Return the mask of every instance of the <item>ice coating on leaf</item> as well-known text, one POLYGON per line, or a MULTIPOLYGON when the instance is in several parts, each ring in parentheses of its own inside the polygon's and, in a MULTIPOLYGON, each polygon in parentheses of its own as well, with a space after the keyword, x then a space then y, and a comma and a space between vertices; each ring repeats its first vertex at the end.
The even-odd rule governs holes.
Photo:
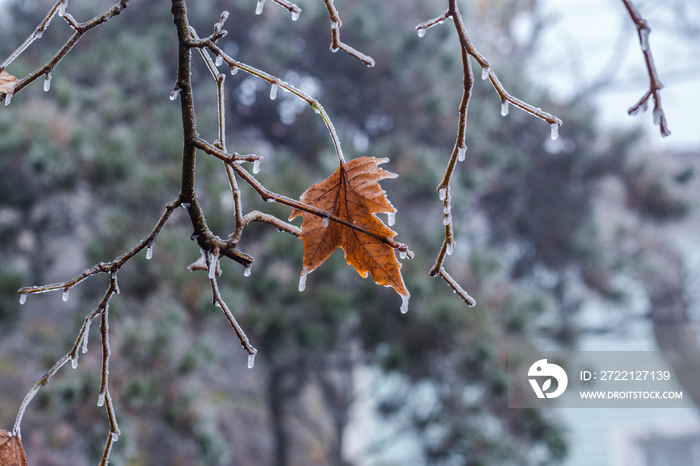
POLYGON ((424 37, 426 33, 426 29, 422 27, 418 27, 417 29, 416 27, 417 34, 419 38, 420 38, 424 37))
POLYGON ((558 128, 559 130, 559 124, 557 123, 552 123, 551 125, 550 123, 551 133, 551 139, 554 140, 558 139, 559 135, 558 128))
POLYGON ((43 86, 43 90, 47 93, 50 89, 52 77, 52 73, 50 72, 49 71, 46 75, 46 77, 43 86))
POLYGON ((323 217, 322 222, 323 229, 328 227, 330 222, 328 217, 323 217))
POLYGON ((298 9, 291 12, 291 17, 292 21, 296 21, 300 18, 301 10, 302 9, 298 9))
POLYGON ((98 397, 97 406, 100 407, 104 406, 105 402, 105 393, 103 392, 101 393, 100 393, 98 397))
POLYGON ((244 272, 244 277, 249 277, 251 275, 251 271, 252 267, 253 266, 249 265, 245 267, 244 272))
POLYGON ((410 296, 410 293, 405 294, 407 295, 402 295, 402 303, 400 309, 401 313, 404 314, 408 312, 408 308, 410 296))
POLYGON ((27 298, 27 294, 25 293, 21 293, 19 298, 19 302, 21 306, 22 305, 26 303, 27 298))
POLYGON ((217 55, 215 61, 215 66, 218 67, 222 65, 223 63, 223 58, 221 55, 217 55))
POLYGON ((172 101, 176 100, 179 95, 181 91, 180 88, 176 88, 170 93, 169 98, 172 101))
MULTIPOLYGON (((253 163, 253 168, 252 170, 254 174, 256 174, 260 172, 261 159, 256 159, 253 163)), ((268 202, 270 202, 269 199, 268 202)))
POLYGON ((387 213, 387 223, 389 226, 393 226, 395 224, 395 220, 396 212, 391 212, 387 213))
POLYGON ((62 300, 65 302, 68 301, 70 294, 70 289, 65 289, 63 292, 62 296, 62 300))
POLYGON ((440 188, 438 194, 439 192, 439 199, 444 201, 447 195, 447 188, 440 188))
POLYGON ((509 113, 509 101, 507 100, 503 100, 501 104, 501 116, 507 116, 509 113))
POLYGON ((302 292, 305 290, 307 277, 309 272, 308 271, 308 267, 305 267, 302 271, 300 276, 299 285, 299 291, 302 292))
POLYGON ((147 247, 146 254, 146 259, 148 260, 152 259, 153 255, 153 247, 154 246, 150 245, 147 247))
POLYGON ((78 367, 78 358, 77 354, 73 357, 71 357, 71 365, 73 369, 77 369, 78 367))
POLYGON ((270 94, 270 98, 271 100, 275 100, 277 97, 277 95, 279 87, 279 83, 280 82, 276 81, 271 84, 270 94))
POLYGON ((256 7, 255 14, 257 15, 261 15, 263 11, 265 2, 265 0, 258 0, 256 7))
POLYGON ((458 149, 458 161, 463 162, 466 158, 467 146, 460 146, 458 149))
POLYGON ((255 359, 257 352, 258 351, 254 349, 253 352, 248 355, 247 366, 250 370, 251 369, 254 367, 255 359))
POLYGON ((482 68, 482 72, 481 76, 482 80, 484 80, 488 79, 490 72, 490 67, 488 66, 482 68))

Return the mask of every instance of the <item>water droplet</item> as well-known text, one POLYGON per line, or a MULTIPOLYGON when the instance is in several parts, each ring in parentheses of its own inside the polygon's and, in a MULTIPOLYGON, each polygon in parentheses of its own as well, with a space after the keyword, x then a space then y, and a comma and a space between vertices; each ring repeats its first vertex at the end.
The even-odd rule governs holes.
POLYGON ((222 65, 223 63, 223 58, 221 55, 217 55, 215 61, 215 66, 218 67, 222 65))
POLYGON ((340 21, 332 21, 331 24, 331 29, 336 30, 338 29, 342 26, 342 22, 340 21))
POLYGON ((251 275, 251 271, 252 267, 253 266, 249 265, 245 267, 244 272, 244 277, 249 277, 251 275))
POLYGON ((40 29, 35 31, 34 36, 38 39, 42 37, 43 35, 44 30, 42 29, 40 29))
POLYGON ((104 393, 100 393, 98 397, 97 406, 100 407, 104 406, 105 400, 105 393, 103 392, 104 393))
POLYGON ((254 174, 256 174, 260 172, 260 167, 261 161, 260 159, 256 159, 253 163, 253 168, 252 170, 254 174))
POLYGON ((256 6, 255 14, 257 15, 261 15, 262 14, 265 2, 265 0, 258 0, 258 2, 256 6))
POLYGON ((23 293, 21 295, 20 293, 19 301, 20 305, 22 305, 26 303, 27 298, 27 294, 23 293))
POLYGON ((327 228, 329 225, 329 218, 327 217, 323 217, 322 220, 322 226, 323 228, 327 228))
POLYGON ((176 100, 179 95, 181 91, 182 90, 178 87, 177 87, 170 93, 169 98, 172 101, 176 100))
POLYGON ((49 71, 46 75, 45 80, 43 86, 43 90, 47 93, 50 89, 52 77, 52 73, 50 72, 49 71))
POLYGON ((426 33, 426 29, 422 27, 418 27, 417 29, 416 27, 417 34, 419 38, 420 38, 424 37, 426 33))
POLYGON ((146 259, 148 260, 152 259, 153 255, 153 247, 154 246, 150 245, 147 247, 146 254, 146 259))
POLYGON ((447 195, 447 188, 440 188, 438 192, 439 194, 439 199, 444 201, 447 195))
POLYGON ((448 255, 452 255, 454 250, 454 242, 451 241, 446 244, 446 254, 448 255))
POLYGON ((443 220, 443 224, 446 226, 450 224, 452 222, 452 218, 451 214, 447 214, 444 218, 443 220))
POLYGON ((254 367, 255 359, 257 352, 257 350, 253 349, 253 352, 248 355, 247 366, 250 370, 251 369, 254 367))
POLYGON ((276 81, 271 84, 270 94, 270 98, 271 100, 275 100, 277 97, 277 95, 279 87, 279 81, 276 81))
POLYGON ((409 294, 408 291, 406 295, 402 295, 402 303, 400 309, 401 313, 404 314, 408 312, 408 308, 410 296, 410 292, 409 294))
POLYGON ((113 442, 117 442, 119 439, 119 433, 115 432, 113 432, 112 431, 111 436, 113 442))
POLYGON ((462 146, 458 148, 458 162, 459 160, 461 162, 465 160, 467 151, 467 147, 466 146, 462 146))
POLYGON ((552 123, 550 124, 551 132, 551 139, 554 140, 558 139, 559 135, 559 124, 557 123, 552 123))
POLYGON ((291 12, 291 17, 292 21, 296 21, 300 18, 301 10, 302 9, 298 9, 291 12))
POLYGON ((490 67, 488 66, 482 68, 482 72, 481 76, 482 80, 484 80, 488 79, 490 72, 490 67))
POLYGON ((399 255, 400 259, 404 260, 405 259, 407 258, 407 253, 404 251, 399 251, 399 255))
POLYGON ((395 220, 396 212, 391 212, 387 213, 387 222, 389 226, 393 226, 395 224, 395 220))
POLYGON ((308 267, 304 267, 304 268, 301 273, 299 283, 299 291, 302 292, 305 290, 307 277, 308 273, 308 267))
POLYGON ((509 112, 509 101, 507 100, 503 100, 501 103, 501 116, 507 116, 509 112))
POLYGON ((62 300, 65 302, 68 301, 70 293, 70 289, 65 289, 63 292, 62 296, 62 300))
POLYGON ((231 75, 236 75, 238 73, 239 69, 236 65, 233 65, 230 67, 231 75))

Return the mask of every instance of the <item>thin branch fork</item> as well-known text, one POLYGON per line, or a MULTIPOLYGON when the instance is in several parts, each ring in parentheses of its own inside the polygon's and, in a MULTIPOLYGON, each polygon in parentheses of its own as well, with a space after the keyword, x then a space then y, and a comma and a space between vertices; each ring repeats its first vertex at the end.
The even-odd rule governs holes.
POLYGON ((653 96, 654 103, 653 118, 654 124, 659 126, 662 137, 667 137, 671 135, 661 103, 660 91, 663 87, 657 72, 649 44, 649 37, 651 30, 647 23, 633 5, 630 0, 622 0, 622 1, 637 29, 641 49, 644 56, 646 66, 650 81, 649 89, 636 104, 629 108, 628 114, 635 115, 641 110, 646 111, 648 104, 648 99, 653 96))
POLYGON ((375 62, 373 58, 363 53, 344 43, 340 39, 340 34, 339 30, 342 25, 338 12, 334 4, 334 0, 324 0, 331 22, 331 43, 330 50, 335 53, 340 50, 357 59, 369 67, 375 67, 375 62))

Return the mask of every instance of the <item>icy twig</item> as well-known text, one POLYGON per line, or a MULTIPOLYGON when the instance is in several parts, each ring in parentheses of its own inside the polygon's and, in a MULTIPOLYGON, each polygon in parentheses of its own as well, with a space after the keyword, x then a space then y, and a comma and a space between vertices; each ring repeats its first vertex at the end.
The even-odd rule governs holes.
MULTIPOLYGON (((66 20, 75 31, 74 33, 57 53, 44 65, 17 82, 13 91, 13 95, 20 91, 28 85, 38 79, 43 75, 48 75, 76 44, 86 32, 108 21, 113 17, 119 15, 128 5, 131 0, 121 0, 101 14, 84 23, 78 23, 69 15, 69 19, 66 20)), ((42 22, 27 40, 0 65, 0 71, 4 70, 13 61, 33 43, 37 38, 41 37, 44 31, 48 26, 52 18, 57 14, 60 7, 65 4, 63 0, 59 0, 53 7, 42 22)), ((6 94, 0 94, 4 100, 6 94)))
POLYGON ((662 137, 666 137, 671 135, 662 106, 661 101, 660 91, 663 87, 657 72, 649 44, 649 36, 651 29, 633 5, 630 0, 622 0, 624 5, 637 29, 641 48, 645 61, 650 81, 649 89, 637 103, 628 109, 628 114, 635 115, 641 110, 646 110, 648 103, 648 99, 653 96, 654 104, 653 114, 654 124, 659 126, 662 137))
POLYGON ((438 273, 443 279, 453 290, 457 294, 463 299, 468 306, 473 307, 476 305, 476 301, 448 274, 444 268, 440 268, 438 273))
POLYGON ((339 30, 342 25, 338 12, 334 4, 334 0, 324 0, 326 6, 328 11, 331 22, 331 44, 330 48, 332 52, 342 51, 357 59, 369 67, 375 67, 375 62, 373 58, 363 53, 344 43, 340 39, 340 34, 339 30))

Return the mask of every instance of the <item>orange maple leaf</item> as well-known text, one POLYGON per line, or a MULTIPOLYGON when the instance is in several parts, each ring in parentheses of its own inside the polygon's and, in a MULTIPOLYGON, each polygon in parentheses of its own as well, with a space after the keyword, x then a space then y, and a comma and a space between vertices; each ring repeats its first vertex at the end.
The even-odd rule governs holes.
POLYGON ((0 93, 8 94, 12 94, 14 92, 14 88, 16 84, 19 80, 15 77, 3 70, 0 74, 0 93))
POLYGON ((7 466, 27 466, 27 461, 26 454, 21 441, 18 437, 9 432, 4 430, 0 430, 0 465, 7 466))
POLYGON ((290 220, 298 216, 303 218, 300 238, 303 242, 304 252, 302 279, 319 266, 339 247, 344 250, 346 261, 355 268, 360 275, 366 278, 369 273, 377 284, 391 287, 406 299, 409 295, 400 272, 401 264, 397 261, 393 248, 379 238, 393 239, 396 233, 382 223, 374 214, 385 213, 393 215, 396 211, 377 182, 384 179, 398 176, 382 169, 377 166, 389 160, 370 157, 362 157, 343 164, 327 179, 312 186, 303 193, 300 200, 305 203, 323 210, 365 230, 375 236, 360 231, 338 222, 322 218, 317 215, 297 209, 293 209, 290 220))

